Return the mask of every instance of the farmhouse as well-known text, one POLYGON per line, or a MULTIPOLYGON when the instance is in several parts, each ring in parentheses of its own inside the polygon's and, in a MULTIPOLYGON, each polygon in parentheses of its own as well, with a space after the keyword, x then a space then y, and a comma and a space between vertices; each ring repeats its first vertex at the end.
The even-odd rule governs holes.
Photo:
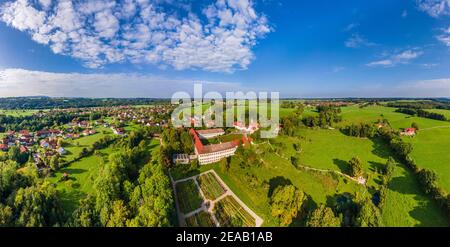
MULTIPOLYGON (((231 142, 221 143, 219 144, 203 145, 197 132, 193 129, 191 129, 190 132, 194 142, 195 153, 197 156, 199 163, 202 165, 213 163, 217 162, 224 158, 232 156, 235 152, 240 142, 237 140, 231 142)), ((221 132, 216 130, 214 133, 219 133, 221 132)))
POLYGON ((414 128, 406 128, 402 133, 401 131, 401 135, 408 136, 414 136, 416 133, 416 129, 414 128))

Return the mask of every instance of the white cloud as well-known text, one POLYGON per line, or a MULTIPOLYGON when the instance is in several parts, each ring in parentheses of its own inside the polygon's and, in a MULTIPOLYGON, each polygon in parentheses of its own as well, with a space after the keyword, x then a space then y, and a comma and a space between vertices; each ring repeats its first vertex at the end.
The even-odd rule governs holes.
POLYGON ((216 91, 220 92, 246 90, 239 83, 225 82, 216 82, 199 80, 173 79, 150 75, 121 73, 106 74, 102 73, 85 74, 81 73, 57 73, 38 71, 33 71, 22 69, 0 69, 0 97, 29 96, 77 97, 170 97, 174 92, 181 91, 185 91, 192 94, 194 83, 202 83, 205 91, 216 91))
POLYGON ((443 30, 443 33, 435 37, 439 40, 439 41, 445 45, 450 47, 450 25, 447 29, 443 30))
POLYGON ((436 18, 442 16, 446 15, 450 15, 450 0, 417 0, 417 2, 419 9, 425 12, 431 16, 436 18))
POLYGON ((360 24, 358 23, 352 23, 348 25, 344 28, 344 32, 345 31, 347 32, 352 30, 358 27, 359 27, 360 24))
POLYGON ((170 1, 125 0, 120 2, 106 1, 76 1, 66 0, 56 1, 42 0, 38 2, 30 0, 20 0, 4 3, 0 8, 0 20, 12 27, 30 34, 32 39, 41 44, 48 45, 54 53, 71 56, 82 61, 86 67, 97 68, 109 63, 125 62, 138 63, 151 63, 161 67, 170 66, 178 70, 195 69, 217 72, 232 72, 238 69, 246 69, 254 58, 252 49, 271 29, 265 16, 255 11, 252 0, 217 0, 205 7, 201 13, 192 12, 188 5, 170 1))
POLYGON ((413 60, 423 55, 423 51, 416 49, 409 49, 411 50, 406 50, 399 53, 392 54, 381 60, 374 61, 367 64, 366 65, 366 66, 373 67, 391 67, 395 66, 399 64, 407 64, 411 62, 413 60))
POLYGON ((371 47, 369 46, 374 46, 377 44, 370 42, 362 36, 358 34, 354 34, 345 42, 345 46, 349 48, 359 48, 364 46, 371 47))

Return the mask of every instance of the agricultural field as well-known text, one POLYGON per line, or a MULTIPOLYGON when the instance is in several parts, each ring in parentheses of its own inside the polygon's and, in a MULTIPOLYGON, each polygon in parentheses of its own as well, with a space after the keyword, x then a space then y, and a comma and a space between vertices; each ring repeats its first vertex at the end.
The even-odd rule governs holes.
POLYGON ((450 121, 450 110, 440 109, 427 109, 426 111, 437 113, 444 115, 447 119, 448 120, 450 121))
POLYGON ((0 109, 0 115, 3 115, 17 117, 30 116, 40 111, 38 110, 10 110, 0 109))
POLYGON ((180 182, 176 184, 177 198, 180 208, 181 212, 185 213, 185 214, 193 211, 201 207, 202 203, 203 203, 203 199, 196 185, 194 180, 191 179, 186 181, 180 182))
MULTIPOLYGON (((361 108, 354 106, 342 108, 344 123, 350 122, 354 123, 363 122, 373 122, 380 118, 387 118, 392 127, 399 130, 410 127, 413 122, 419 124, 419 130, 415 137, 404 137, 404 139, 413 145, 413 151, 411 155, 415 160, 419 167, 426 168, 433 170, 438 174, 439 179, 439 183, 445 190, 450 191, 450 165, 450 152, 448 151, 450 146, 450 131, 450 122, 436 120, 408 115, 394 112, 396 108, 392 108, 381 106, 372 106, 361 108)), ((437 112, 442 114, 450 112, 447 110, 434 109, 429 111, 437 112)))
POLYGON ((217 179, 213 173, 205 173, 207 174, 200 175, 197 179, 197 181, 206 199, 211 200, 215 200, 225 193, 225 189, 222 186, 217 180, 217 179))
POLYGON ((186 223, 186 226, 191 227, 213 227, 216 225, 215 224, 210 214, 210 213, 203 211, 200 212, 192 216, 185 219, 186 223))
POLYGON ((255 226, 255 219, 243 208, 241 206, 232 196, 227 196, 221 200, 217 202, 214 208, 214 213, 220 225, 220 226, 235 227, 246 227, 255 226))

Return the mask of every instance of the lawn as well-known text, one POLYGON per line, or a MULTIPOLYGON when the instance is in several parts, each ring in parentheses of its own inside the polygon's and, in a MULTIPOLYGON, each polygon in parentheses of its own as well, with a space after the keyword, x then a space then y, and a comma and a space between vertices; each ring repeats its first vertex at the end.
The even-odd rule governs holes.
POLYGON ((185 214, 193 211, 201 207, 203 200, 199 191, 194 181, 195 180, 188 180, 176 184, 177 198, 180 208, 181 212, 185 213, 185 214))
POLYGON ((213 173, 207 173, 202 175, 197 178, 197 181, 205 197, 210 200, 214 200, 216 199, 225 193, 224 189, 217 179, 213 173))
POLYGON ((248 227, 255 226, 255 219, 231 196, 227 196, 215 204, 214 211, 216 218, 221 226, 238 227, 248 227))
POLYGON ((450 192, 450 126, 433 128, 420 130, 416 136, 412 138, 403 138, 413 144, 413 151, 411 155, 417 163, 419 167, 427 168, 433 170, 437 173, 439 178, 438 183, 440 185, 448 192, 450 192))
POLYGON ((402 165, 396 167, 392 178, 390 182, 385 204, 382 213, 382 220, 384 226, 400 227, 405 226, 421 226, 425 227, 436 226, 450 226, 449 222, 446 220, 446 216, 439 209, 435 202, 430 200, 429 196, 425 195, 420 187, 411 171, 402 165))
POLYGON ((67 145, 63 147, 67 150, 67 154, 63 156, 66 161, 71 161, 77 158, 83 149, 84 148, 88 148, 92 147, 92 144, 108 134, 112 136, 112 132, 111 129, 102 127, 98 127, 97 129, 96 127, 97 133, 92 135, 87 136, 83 136, 77 139, 70 139, 66 140, 67 145))
MULTIPOLYGON (((94 187, 93 189, 94 182, 98 175, 104 163, 108 161, 109 154, 118 151, 111 146, 104 149, 98 150, 96 155, 91 155, 71 163, 69 166, 63 168, 56 172, 54 176, 48 179, 51 183, 56 183, 57 187, 61 194, 62 203, 65 210, 70 213, 74 211, 79 206, 79 200, 94 192, 94 187), (69 173, 69 181, 60 181, 60 179, 64 173, 69 173)), ((152 139, 147 146, 149 151, 152 152, 159 148, 159 141, 156 139, 152 139)), ((82 137, 78 140, 84 139, 82 137)))
POLYGON ((99 174, 99 172, 108 156, 113 150, 111 147, 98 151, 98 155, 92 155, 81 159, 72 163, 67 167, 63 168, 56 172, 54 176, 49 179, 52 183, 57 183, 57 189, 62 193, 61 197, 64 209, 68 212, 72 212, 79 206, 79 200, 93 192, 93 187, 95 179, 99 174), (69 173, 69 181, 59 181, 63 174, 64 173, 69 173))
POLYGON ((211 217, 210 213, 203 211, 200 212, 190 217, 185 219, 186 221, 186 225, 189 227, 215 227, 215 224, 211 217))

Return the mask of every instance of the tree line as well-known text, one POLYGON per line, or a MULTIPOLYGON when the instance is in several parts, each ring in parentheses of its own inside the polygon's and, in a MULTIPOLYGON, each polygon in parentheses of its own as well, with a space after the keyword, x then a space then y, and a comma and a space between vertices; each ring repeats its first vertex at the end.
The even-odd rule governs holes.
POLYGON ((430 112, 422 109, 408 108, 400 108, 395 111, 397 112, 402 113, 410 115, 415 116, 426 118, 443 121, 447 121, 448 120, 445 115, 438 113, 430 112))

